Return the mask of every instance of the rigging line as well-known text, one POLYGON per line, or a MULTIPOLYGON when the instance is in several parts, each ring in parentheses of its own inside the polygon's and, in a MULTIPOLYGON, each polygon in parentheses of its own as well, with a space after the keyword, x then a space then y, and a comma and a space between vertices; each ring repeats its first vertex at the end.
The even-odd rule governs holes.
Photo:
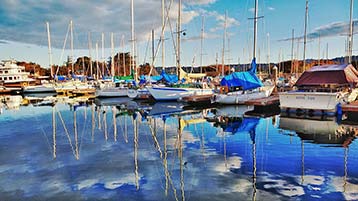
MULTIPOLYGON (((175 57, 178 57, 176 49, 177 49, 176 46, 175 37, 173 31, 173 27, 172 27, 170 19, 169 18, 168 22, 170 29, 171 36, 173 44, 174 51, 175 53, 175 57)), ((170 5, 171 7, 171 5, 173 1, 174 0, 171 0, 170 5)), ((169 15, 169 10, 167 12, 169 15)), ((180 31, 179 29, 178 31, 180 31)))
MULTIPOLYGON (((154 119, 148 119, 148 122, 146 123, 150 129, 151 134, 153 139, 156 144, 157 141, 158 145, 158 148, 157 146, 155 147, 160 154, 161 155, 162 155, 162 151, 160 150, 160 146, 157 139, 156 138, 154 129, 151 126, 151 125, 150 121, 154 119)), ((157 175, 160 175, 161 176, 159 169, 160 168, 156 165, 155 164, 157 175)), ((160 179, 161 187, 164 191, 165 190, 163 186, 163 181, 161 180, 160 179)), ((150 144, 149 136, 147 135, 146 134, 147 143, 150 144)), ((164 162, 161 162, 163 165, 164 167, 164 162)), ((162 157, 160 158, 164 160, 162 157)), ((165 167, 163 168, 165 169, 165 167)), ((165 170, 163 171, 165 172, 165 170)), ((155 122, 155 119, 154 120, 155 122)))
MULTIPOLYGON (((165 20, 164 24, 165 26, 161 28, 161 35, 164 35, 166 25, 169 24, 172 38, 174 46, 174 50, 176 50, 175 42, 173 33, 169 15, 173 0, 171 0, 169 5, 168 8, 165 8, 166 12, 165 20)), ((158 54, 159 53, 160 45, 163 42, 164 38, 162 38, 158 41, 157 46, 157 47, 155 51, 154 58, 152 60, 152 66, 150 70, 149 75, 151 75, 154 64, 158 54)))
POLYGON ((73 147, 71 139, 69 133, 67 129, 64 121, 60 112, 55 109, 57 112, 62 124, 65 131, 66 137, 67 137, 70 144, 71 149, 73 153, 74 157, 76 157, 75 150, 73 147))
MULTIPOLYGON (((59 63, 61 62, 63 58, 64 50, 65 50, 68 37, 70 29, 70 25, 69 23, 68 28, 65 38, 63 45, 62 51, 61 54, 59 61, 59 63)), ((55 75, 57 76, 57 75, 59 71, 60 65, 58 65, 56 71, 55 75)))
POLYGON ((145 53, 143 61, 143 64, 147 63, 146 62, 148 51, 151 38, 151 37, 149 34, 146 46, 145 53))
POLYGON ((160 154, 160 158, 162 159, 163 157, 163 153, 162 153, 160 145, 156 137, 155 132, 153 128, 154 127, 152 127, 150 122, 148 122, 148 126, 149 126, 153 141, 154 141, 155 147, 157 149, 160 154))

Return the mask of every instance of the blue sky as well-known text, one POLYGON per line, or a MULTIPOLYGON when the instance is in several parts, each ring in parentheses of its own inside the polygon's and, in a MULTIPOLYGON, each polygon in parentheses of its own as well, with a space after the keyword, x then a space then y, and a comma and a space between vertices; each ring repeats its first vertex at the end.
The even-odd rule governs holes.
MULTIPOLYGON (((13 59, 35 62, 47 67, 49 63, 47 48, 46 20, 50 23, 53 48, 53 60, 55 64, 62 64, 70 53, 70 44, 68 40, 61 60, 61 53, 69 22, 72 18, 74 25, 74 39, 75 57, 89 55, 87 35, 90 31, 92 35, 92 57, 96 58, 95 43, 99 44, 99 59, 102 59, 100 33, 105 33, 105 57, 110 57, 110 32, 114 32, 115 51, 130 51, 130 15, 129 8, 130 0, 107 0, 103 1, 87 0, 80 0, 75 2, 68 0, 61 1, 37 0, 0 0, 1 5, 0 10, 0 59, 13 59), (126 47, 119 47, 123 35, 126 47)), ((253 21, 247 19, 253 16, 254 0, 183 0, 183 7, 182 28, 186 30, 186 35, 182 37, 181 60, 183 65, 200 65, 200 44, 201 16, 205 17, 205 31, 203 65, 216 63, 216 53, 220 64, 222 52, 224 15, 228 11, 228 42, 226 40, 225 63, 250 62, 252 55, 253 21)), ((270 34, 270 61, 277 62, 281 51, 283 60, 291 59, 291 42, 284 40, 291 37, 292 29, 295 29, 295 35, 300 38, 303 34, 305 6, 305 0, 259 0, 259 15, 265 17, 259 20, 258 29, 258 61, 266 62, 268 53, 267 42, 267 34, 270 34)), ((309 0, 309 16, 308 31, 310 38, 307 47, 307 58, 325 57, 326 47, 328 43, 330 58, 345 55, 345 42, 348 29, 349 13, 349 0, 309 0), (322 36, 320 50, 318 46, 318 32, 322 36)), ((135 24, 137 43, 137 63, 150 62, 150 50, 147 46, 151 29, 156 30, 156 38, 159 38, 161 23, 161 0, 134 0, 135 24)), ((174 50, 169 25, 166 29, 166 50, 165 65, 175 65, 174 50)), ((170 23, 175 27, 177 16, 177 1, 173 1, 170 12, 170 23)), ((299 48, 295 42, 295 57, 302 60, 303 48, 303 42, 299 41, 299 48)), ((358 54, 357 38, 353 43, 354 54, 358 54)), ((161 66, 161 57, 156 60, 156 66, 161 66)), ((358 10, 358 2, 354 1, 354 10, 358 10)), ((355 26, 358 26, 357 16, 354 12, 355 26)), ((169 6, 170 1, 166 0, 169 6)))

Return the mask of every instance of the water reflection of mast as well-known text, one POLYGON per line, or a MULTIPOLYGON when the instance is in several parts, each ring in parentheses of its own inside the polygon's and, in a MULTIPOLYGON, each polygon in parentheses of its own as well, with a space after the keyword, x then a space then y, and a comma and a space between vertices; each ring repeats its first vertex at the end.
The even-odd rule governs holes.
POLYGON ((75 145, 75 157, 78 161, 79 159, 79 154, 78 143, 78 139, 77 124, 76 111, 74 108, 74 129, 75 145))
POLYGON ((94 138, 95 124, 95 107, 93 103, 91 108, 92 112, 91 114, 92 124, 92 136, 91 134, 92 138, 92 142, 94 142, 94 138))
POLYGON ((135 170, 134 175, 135 173, 135 180, 136 190, 139 190, 139 185, 138 162, 138 132, 137 123, 137 119, 136 119, 132 116, 133 127, 134 131, 134 158, 135 170))
POLYGON ((104 106, 103 116, 104 130, 104 135, 106 142, 108 139, 107 124, 107 117, 106 106, 104 106))
POLYGON ((116 108, 114 105, 112 108, 112 116, 113 122, 114 136, 114 140, 116 143, 117 139, 117 125, 116 116, 115 111, 116 113, 116 108))
POLYGON ((98 123, 98 129, 101 130, 101 107, 97 107, 97 111, 98 123))
POLYGON ((253 178, 252 182, 253 188, 253 195, 252 200, 256 200, 257 189, 256 184, 256 180, 257 176, 256 174, 257 170, 256 163, 256 143, 255 136, 256 138, 255 130, 254 130, 250 132, 250 136, 252 141, 252 148, 253 164, 253 178))
POLYGON ((180 164, 180 183, 182 196, 182 200, 185 200, 184 181, 184 176, 183 161, 183 157, 182 140, 182 129, 180 124, 180 120, 181 118, 179 116, 178 121, 178 129, 179 127, 178 138, 179 143, 178 152, 178 156, 180 164))
POLYGON ((53 106, 52 109, 52 118, 53 134, 53 157, 55 160, 56 156, 56 121, 55 110, 55 106, 53 106))
POLYGON ((348 147, 345 147, 344 163, 344 181, 343 188, 343 192, 346 192, 347 180, 348 171, 347 167, 348 159, 348 147))
POLYGON ((301 140, 301 155, 302 153, 301 158, 301 165, 302 171, 301 180, 301 184, 305 183, 304 182, 304 169, 305 171, 304 162, 304 142, 305 141, 301 140))
POLYGON ((167 159, 167 144, 166 137, 167 139, 166 132, 166 122, 164 118, 163 120, 163 126, 164 148, 164 157, 163 161, 164 163, 165 179, 166 183, 165 184, 165 194, 167 197, 169 186, 169 175, 167 159))
POLYGON ((151 125, 151 121, 149 121, 149 125, 150 129, 155 145, 155 146, 158 151, 160 155, 161 159, 163 159, 163 163, 165 176, 166 180, 165 195, 167 196, 169 188, 169 181, 172 188, 175 199, 176 200, 178 201, 177 193, 172 180, 171 179, 170 174, 168 168, 167 155, 168 155, 167 151, 166 130, 166 120, 167 119, 163 118, 163 122, 164 128, 163 126, 164 138, 164 155, 162 152, 159 144, 155 134, 154 130, 151 125))

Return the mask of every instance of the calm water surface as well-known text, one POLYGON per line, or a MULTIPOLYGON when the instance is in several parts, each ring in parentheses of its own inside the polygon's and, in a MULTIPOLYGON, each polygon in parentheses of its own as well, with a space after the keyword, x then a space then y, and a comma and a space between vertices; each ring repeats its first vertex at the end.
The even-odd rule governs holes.
POLYGON ((0 200, 172 200, 358 200, 358 156, 357 127, 339 124, 332 120, 303 119, 279 116, 264 118, 245 117, 241 114, 246 110, 248 106, 184 110, 180 103, 159 103, 148 105, 123 99, 97 100, 85 103, 82 99, 55 98, 45 100, 18 96, 5 96, 1 98, 0 129, 0 200))

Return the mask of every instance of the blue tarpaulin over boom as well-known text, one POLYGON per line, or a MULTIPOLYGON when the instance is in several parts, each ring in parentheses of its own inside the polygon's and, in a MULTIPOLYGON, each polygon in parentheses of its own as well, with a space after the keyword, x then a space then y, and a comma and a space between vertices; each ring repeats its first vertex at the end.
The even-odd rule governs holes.
POLYGON ((178 81, 178 76, 174 74, 173 75, 167 74, 164 72, 164 69, 161 74, 161 75, 166 82, 171 84, 179 82, 178 81))
POLYGON ((231 74, 224 77, 221 81, 221 86, 236 87, 241 87, 245 90, 254 89, 263 86, 262 82, 260 80, 256 75, 256 66, 255 57, 252 61, 251 68, 249 71, 241 72, 235 72, 231 74))

